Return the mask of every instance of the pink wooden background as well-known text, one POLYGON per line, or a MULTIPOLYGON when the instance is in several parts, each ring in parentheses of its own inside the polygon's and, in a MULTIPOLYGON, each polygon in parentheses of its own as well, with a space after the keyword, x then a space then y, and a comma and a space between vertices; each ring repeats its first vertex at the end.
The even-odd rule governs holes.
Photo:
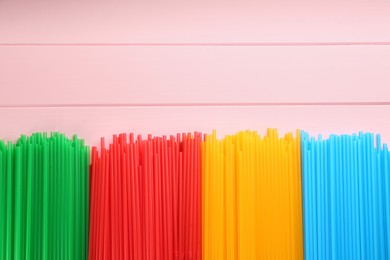
POLYGON ((109 137, 114 133, 126 132, 164 134, 196 130, 208 133, 215 129, 221 135, 247 129, 264 132, 266 127, 278 127, 282 133, 300 128, 314 134, 349 133, 361 130, 381 133, 386 142, 390 142, 390 1, 360 0, 343 3, 339 1, 249 1, 164 1, 160 3, 149 1, 34 1, 0 0, 0 138, 14 140, 22 133, 27 134, 36 131, 62 131, 69 135, 76 133, 92 145, 97 145, 101 136, 109 137))

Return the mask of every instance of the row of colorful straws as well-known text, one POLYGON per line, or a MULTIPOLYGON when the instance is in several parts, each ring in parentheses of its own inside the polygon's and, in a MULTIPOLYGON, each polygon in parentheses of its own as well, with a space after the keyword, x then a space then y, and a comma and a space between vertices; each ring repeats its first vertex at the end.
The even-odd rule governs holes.
POLYGON ((24 135, 15 144, 0 142, 0 259, 225 259, 390 259, 390 154, 387 146, 381 144, 380 137, 369 133, 353 135, 332 135, 326 139, 310 137, 307 133, 299 131, 279 137, 275 129, 269 129, 264 136, 248 131, 218 139, 216 135, 186 134, 167 137, 137 136, 123 134, 113 137, 113 141, 107 148, 102 138, 100 148, 89 149, 76 135, 70 140, 60 133, 24 135))

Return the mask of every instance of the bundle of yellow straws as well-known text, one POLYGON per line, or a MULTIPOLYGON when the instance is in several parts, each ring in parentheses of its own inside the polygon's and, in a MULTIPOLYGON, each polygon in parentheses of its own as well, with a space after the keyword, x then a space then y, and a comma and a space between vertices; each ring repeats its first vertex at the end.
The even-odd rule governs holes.
POLYGON ((301 189, 300 143, 299 130, 294 138, 291 133, 279 138, 276 129, 268 129, 264 138, 255 132, 244 131, 232 136, 227 136, 221 140, 217 140, 215 132, 207 137, 202 144, 202 174, 203 259, 303 259, 302 216, 301 189))

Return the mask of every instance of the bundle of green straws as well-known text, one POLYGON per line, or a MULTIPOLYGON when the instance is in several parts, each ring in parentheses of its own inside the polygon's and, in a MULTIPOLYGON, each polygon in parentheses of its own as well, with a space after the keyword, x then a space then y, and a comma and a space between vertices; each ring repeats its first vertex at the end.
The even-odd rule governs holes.
POLYGON ((75 135, 72 140, 67 138, 62 134, 57 133, 45 134, 38 133, 28 137, 22 135, 15 144, 11 142, 5 143, 0 140, 0 259, 87 259, 89 220, 89 147, 84 145, 84 141, 79 139, 75 135))

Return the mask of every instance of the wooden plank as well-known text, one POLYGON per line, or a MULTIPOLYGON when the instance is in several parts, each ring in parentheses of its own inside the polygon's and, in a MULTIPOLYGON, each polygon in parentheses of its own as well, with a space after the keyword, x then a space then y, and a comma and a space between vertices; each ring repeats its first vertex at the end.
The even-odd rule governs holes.
POLYGON ((331 133, 352 133, 360 131, 368 131, 376 133, 381 133, 384 141, 390 144, 390 126, 388 122, 388 116, 390 112, 390 106, 256 106, 238 107, 222 106, 220 107, 92 107, 44 108, 0 108, 0 115, 0 139, 15 140, 22 134, 28 134, 38 131, 61 131, 70 136, 76 133, 81 137, 85 138, 89 145, 98 145, 101 137, 105 137, 111 140, 112 134, 133 132, 145 136, 149 133, 156 135, 167 135, 184 132, 200 131, 204 133, 210 133, 214 128, 219 136, 235 133, 240 130, 256 130, 260 133, 265 133, 265 128, 274 127, 279 129, 282 134, 299 128, 307 131, 311 134, 323 133, 325 137, 331 133))
POLYGON ((52 43, 56 44, 133 43, 231 43, 276 42, 280 43, 293 42, 390 42, 390 2, 381 0, 338 1, 334 0, 324 1, 286 1, 282 0, 266 1, 245 0, 241 1, 189 1, 169 0, 160 2, 142 1, 112 1, 102 0, 93 2, 72 0, 64 1, 47 1, 43 0, 31 1, 8 0, 0 2, 0 43, 13 44, 29 44, 52 43))
POLYGON ((1 89, 0 106, 81 105, 197 104, 232 104, 285 103, 390 102, 389 86, 390 80, 390 46, 338 46, 304 47, 91 47, 0 47, 0 83, 1 89))

